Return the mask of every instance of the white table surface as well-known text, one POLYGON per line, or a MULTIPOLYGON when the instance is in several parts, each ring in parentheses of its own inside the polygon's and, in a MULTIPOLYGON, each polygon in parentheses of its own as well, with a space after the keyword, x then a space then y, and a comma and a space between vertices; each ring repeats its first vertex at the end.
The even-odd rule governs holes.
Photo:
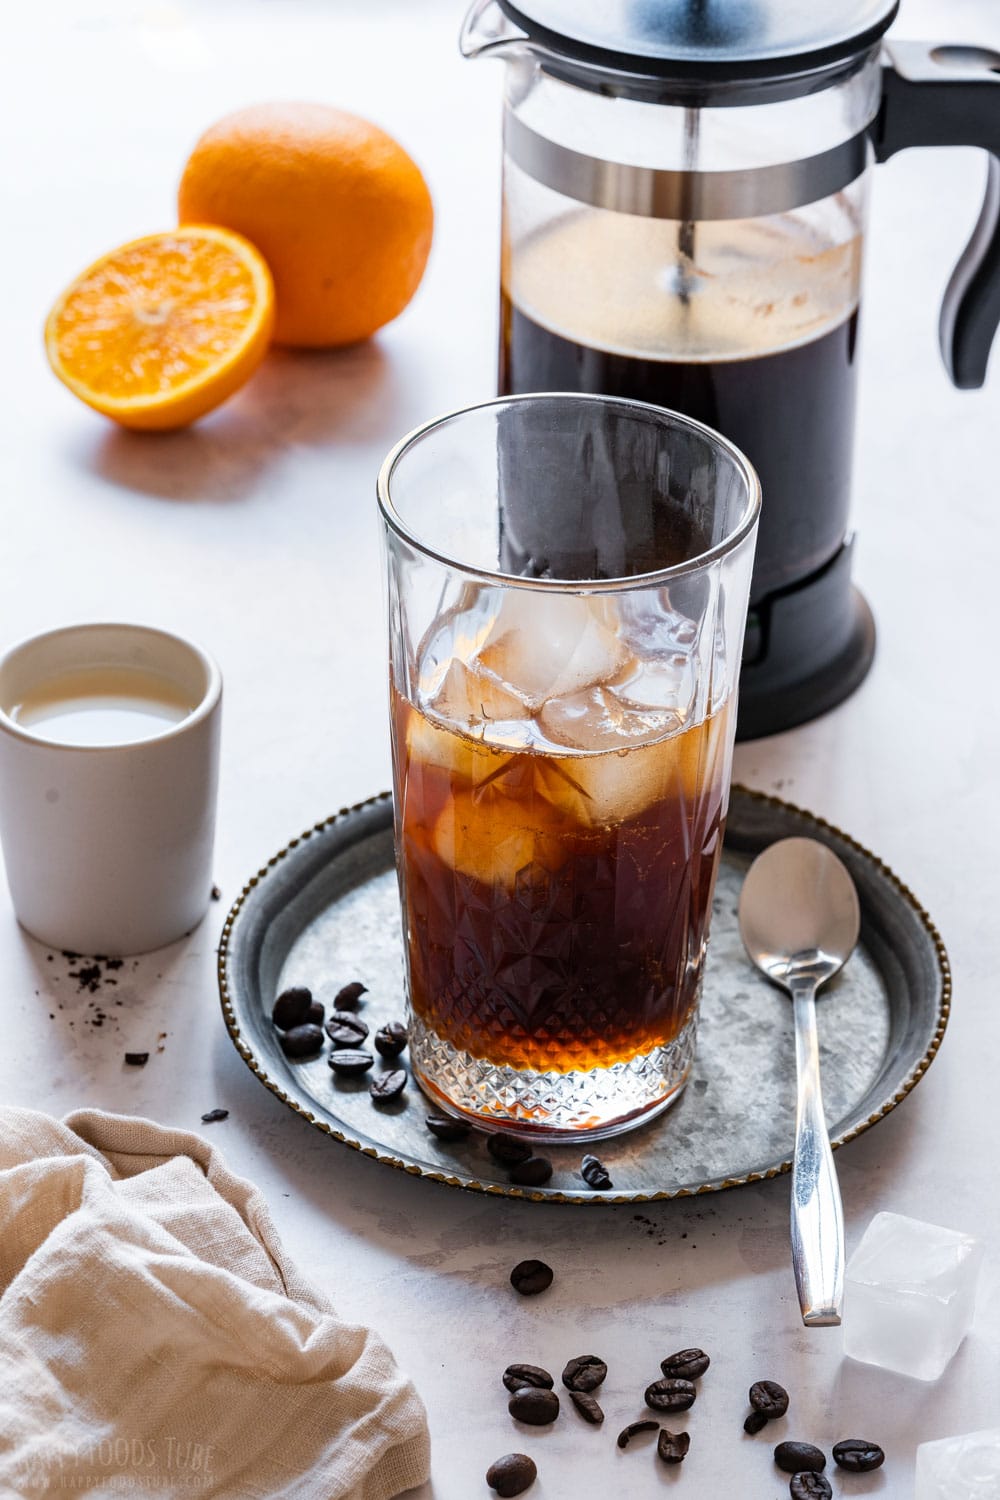
MULTIPOLYGON (((787 1433, 824 1444, 852 1434, 881 1440, 890 1458, 880 1475, 836 1479, 838 1494, 909 1497, 917 1442, 998 1423, 1000 1195, 996 1191, 999 922, 996 641, 1000 634, 996 446, 1000 369, 979 394, 951 391, 936 353, 937 299, 978 208, 984 164, 974 151, 907 153, 876 172, 864 306, 864 351, 854 513, 859 535, 857 574, 879 618, 879 655, 868 681, 849 703, 812 726, 737 750, 737 778, 820 812, 875 850, 913 887, 942 930, 955 970, 954 1014, 940 1057, 915 1093, 878 1127, 838 1155, 850 1251, 875 1211, 890 1208, 982 1234, 988 1249, 976 1326, 943 1380, 926 1386, 842 1359, 839 1330, 802 1330, 789 1267, 787 1179, 693 1202, 590 1211, 492 1201, 432 1186, 379 1167, 319 1135, 260 1086, 234 1052, 220 1017, 213 960, 224 911, 250 873, 304 826, 389 784, 374 472, 395 438, 432 413, 494 393, 500 67, 459 61, 456 0, 282 1, 53 0, 5 12, 3 197, 5 206, 0 640, 78 620, 125 617, 191 633, 218 655, 227 685, 216 876, 224 897, 190 939, 126 967, 107 1023, 95 1030, 66 960, 25 937, 0 893, 1 1098, 59 1113, 90 1104, 195 1129, 208 1107, 228 1107, 229 1120, 207 1128, 234 1168, 261 1184, 289 1249, 350 1319, 373 1323, 415 1380, 430 1412, 436 1500, 485 1496, 484 1469, 500 1453, 523 1447, 539 1460, 538 1500, 656 1492, 673 1481, 693 1497, 786 1495, 766 1441, 743 1438, 746 1387, 763 1375, 787 1384, 796 1405, 787 1433), (193 139, 216 116, 247 101, 321 98, 368 115, 399 136, 426 171, 437 205, 436 242, 426 280, 408 311, 369 345, 333 355, 274 354, 243 394, 187 434, 149 438, 121 433, 74 401, 49 374, 40 343, 48 303, 73 273, 114 243, 172 223, 175 183, 193 139), (701 1343, 715 1359, 689 1423, 694 1446, 676 1481, 646 1453, 618 1454, 612 1439, 665 1352, 701 1343), (567 1356, 594 1349, 610 1363, 605 1430, 585 1428, 570 1411, 551 1429, 519 1437, 508 1418, 498 1375, 509 1359, 537 1360, 558 1372, 567 1356), (517 1259, 538 1253, 557 1269, 553 1290, 536 1301, 514 1298, 506 1277, 517 1259), (142 1072, 122 1065, 126 1047, 154 1053, 142 1072)), ((906 1, 897 33, 1000 42, 989 0, 906 1)))

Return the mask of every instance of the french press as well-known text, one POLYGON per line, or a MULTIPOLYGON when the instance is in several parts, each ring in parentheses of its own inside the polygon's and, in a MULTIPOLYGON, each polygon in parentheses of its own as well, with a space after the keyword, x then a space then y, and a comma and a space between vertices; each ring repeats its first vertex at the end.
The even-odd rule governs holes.
MULTIPOLYGON (((741 674, 739 735, 747 739, 805 722, 845 699, 863 679, 874 655, 874 620, 850 576, 852 543, 848 520, 857 367, 856 350, 869 166, 913 145, 975 145, 1000 154, 1000 51, 955 45, 883 41, 899 0, 517 0, 476 0, 463 26, 462 52, 505 59, 500 391, 577 390, 632 397, 684 412, 720 430, 746 452, 760 473, 764 497, 741 674)), ((945 292, 940 321, 941 350, 949 375, 958 388, 981 387, 1000 310, 1000 157, 991 154, 983 212, 945 292)))

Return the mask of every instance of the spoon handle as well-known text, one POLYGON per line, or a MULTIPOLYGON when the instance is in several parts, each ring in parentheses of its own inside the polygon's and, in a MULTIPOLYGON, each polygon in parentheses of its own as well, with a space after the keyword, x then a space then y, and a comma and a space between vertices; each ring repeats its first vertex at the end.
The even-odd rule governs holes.
POLYGON ((815 1005, 816 983, 811 977, 794 978, 789 986, 793 998, 798 1088, 795 1147, 792 1174, 791 1209, 792 1260, 803 1322, 807 1326, 840 1325, 844 1282, 844 1232, 841 1196, 824 1116, 821 1089, 815 1005))

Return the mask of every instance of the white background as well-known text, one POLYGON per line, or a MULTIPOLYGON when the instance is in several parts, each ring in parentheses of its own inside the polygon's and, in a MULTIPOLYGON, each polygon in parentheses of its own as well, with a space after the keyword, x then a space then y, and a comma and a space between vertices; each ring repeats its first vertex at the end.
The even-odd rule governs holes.
MULTIPOLYGON (((231 1110, 211 1137, 267 1194, 286 1245, 349 1318, 376 1325, 415 1380, 430 1410, 437 1500, 484 1496, 483 1471, 497 1454, 523 1446, 539 1459, 538 1500, 654 1492, 677 1481, 688 1496, 784 1496, 767 1444, 742 1437, 746 1387, 759 1375, 781 1379, 796 1401, 792 1437, 875 1437, 891 1455, 880 1476, 836 1479, 838 1494, 909 1497, 917 1441, 998 1423, 997 1127, 998 803, 997 371, 982 393, 952 392, 936 353, 937 302, 978 208, 984 163, 974 151, 911 152, 876 171, 863 311, 864 351, 856 474, 857 574, 879 618, 879 657, 861 692, 820 723, 737 751, 737 778, 816 810, 874 849, 912 886, 941 928, 955 968, 955 1012, 939 1061, 899 1111, 838 1156, 851 1249, 874 1211, 890 1208, 982 1234, 989 1250, 976 1328, 942 1381, 927 1387, 842 1360, 839 1332, 801 1329, 787 1257, 787 1181, 644 1211, 547 1208, 468 1197, 382 1169, 316 1134, 259 1085, 233 1051, 219 1015, 213 956, 225 909, 251 873, 302 827, 389 784, 374 475, 396 437, 433 413, 494 393, 500 66, 462 64, 455 47, 461 7, 438 0, 173 4, 139 0, 52 0, 5 11, 2 287, 0 642, 78 619, 132 618, 194 635, 219 657, 226 686, 217 878, 225 897, 191 939, 125 970, 112 1020, 95 1030, 65 962, 24 937, 0 892, 1 1098, 55 1112, 92 1104, 192 1128, 212 1105, 231 1110), (437 206, 436 242, 426 280, 409 311, 368 346, 329 356, 275 353, 241 396, 190 432, 152 439, 119 432, 74 401, 47 372, 40 336, 47 305, 73 273, 119 241, 172 224, 178 174, 199 131, 229 108, 265 98, 317 98, 360 111, 396 134, 425 169, 437 206), (663 1354, 694 1342, 715 1356, 691 1424, 693 1450, 676 1480, 647 1453, 618 1454, 611 1439, 663 1354), (568 1356, 595 1349, 610 1363, 605 1431, 583 1427, 569 1411, 552 1430, 516 1437, 498 1375, 509 1358, 536 1360, 558 1371, 568 1356), (551 1261, 558 1279, 544 1299, 519 1301, 506 1284, 510 1266, 531 1253, 551 1261), (124 1068, 125 1047, 154 1052, 145 1071, 124 1068)), ((1000 13, 984 0, 907 1, 896 33, 1000 43, 1000 13)))

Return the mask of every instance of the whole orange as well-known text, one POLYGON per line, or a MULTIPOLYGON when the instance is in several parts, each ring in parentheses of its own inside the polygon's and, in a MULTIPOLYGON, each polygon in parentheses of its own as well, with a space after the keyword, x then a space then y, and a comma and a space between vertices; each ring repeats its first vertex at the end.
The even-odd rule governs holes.
POLYGON ((303 103, 268 103, 245 108, 220 119, 198 141, 185 167, 178 194, 179 222, 216 224, 239 232, 257 246, 270 266, 275 285, 275 341, 292 346, 329 347, 361 341, 400 313, 418 288, 429 253, 434 223, 431 196, 419 168, 395 140, 371 122, 328 105, 303 103))

